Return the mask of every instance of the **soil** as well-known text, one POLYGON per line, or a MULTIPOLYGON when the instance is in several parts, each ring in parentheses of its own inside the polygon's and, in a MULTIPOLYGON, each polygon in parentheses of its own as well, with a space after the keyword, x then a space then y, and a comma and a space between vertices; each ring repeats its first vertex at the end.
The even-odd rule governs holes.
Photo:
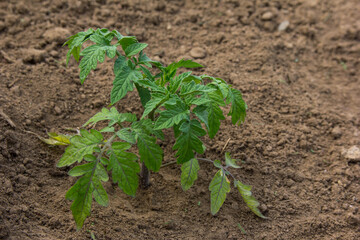
MULTIPOLYGON (((360 158, 348 155, 346 150, 360 148, 360 3, 356 0, 321 1, 317 0, 236 1, 232 0, 121 1, 117 0, 75 1, 67 0, 0 1, 0 239, 91 239, 91 233, 98 239, 335 239, 349 240, 360 239, 360 158), (76 180, 67 175, 68 168, 58 169, 55 165, 65 148, 45 146, 33 133, 45 137, 47 131, 66 133, 66 128, 77 128, 103 107, 107 107, 113 77, 111 60, 99 65, 97 70, 91 73, 84 85, 80 85, 78 66, 73 60, 65 67, 66 49, 61 46, 66 37, 89 28, 105 27, 118 30, 125 35, 136 35, 141 42, 148 42, 147 55, 166 64, 182 58, 194 58, 207 67, 196 72, 221 77, 242 91, 249 108, 246 122, 240 126, 233 126, 228 118, 223 123, 218 135, 212 140, 206 138, 206 158, 221 159, 225 142, 230 139, 226 148, 234 157, 242 160, 242 167, 233 173, 243 182, 253 186, 253 194, 261 203, 260 209, 269 219, 260 219, 250 212, 234 189, 230 192, 224 205, 216 217, 210 214, 208 186, 215 171, 214 167, 202 162, 198 180, 190 190, 183 192, 180 185, 180 166, 172 165, 151 176, 152 187, 137 192, 136 198, 128 197, 110 183, 105 186, 110 198, 110 206, 105 208, 93 203, 92 213, 81 231, 77 231, 70 210, 70 201, 64 200, 65 193, 76 180)), ((130 111, 139 114, 142 110, 135 94, 131 94, 117 105, 118 111, 130 111)), ((164 143, 165 162, 173 161, 172 140, 169 135, 164 143)))

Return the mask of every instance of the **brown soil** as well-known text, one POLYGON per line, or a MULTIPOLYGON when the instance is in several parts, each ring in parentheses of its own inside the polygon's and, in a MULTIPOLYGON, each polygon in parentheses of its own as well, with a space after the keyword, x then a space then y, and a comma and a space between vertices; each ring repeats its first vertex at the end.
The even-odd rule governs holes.
MULTIPOLYGON (((360 239, 360 159, 349 159, 342 153, 351 147, 360 145, 360 23, 359 19, 360 5, 357 0, 336 0, 330 1, 306 0, 248 1, 244 0, 192 1, 122 1, 118 0, 74 1, 70 0, 0 1, 0 239, 91 239, 90 232, 98 239, 343 239, 360 239), (92 213, 81 231, 77 232, 70 210, 70 202, 64 199, 65 192, 76 180, 66 175, 69 169, 57 169, 55 165, 64 149, 45 145, 27 130, 45 137, 47 131, 65 132, 66 127, 76 128, 98 111, 109 104, 109 94, 113 78, 111 64, 101 64, 82 87, 79 83, 77 64, 72 61, 67 69, 64 63, 66 49, 61 46, 66 37, 91 27, 104 27, 118 30, 124 34, 136 35, 140 41, 149 43, 148 56, 166 63, 183 57, 190 58, 191 49, 201 47, 195 52, 207 55, 200 61, 208 74, 222 77, 242 91, 249 107, 246 123, 239 127, 232 126, 228 118, 222 125, 220 132, 214 140, 206 139, 207 158, 219 159, 225 142, 231 138, 226 150, 245 162, 235 174, 245 183, 253 185, 254 194, 262 204, 260 208, 269 219, 263 220, 251 213, 234 189, 229 195, 223 207, 215 217, 210 214, 208 185, 215 170, 212 166, 202 163, 199 178, 189 191, 183 192, 180 186, 179 167, 175 165, 163 169, 157 174, 152 174, 152 186, 146 190, 139 190, 136 198, 128 197, 110 183, 106 186, 111 202, 109 207, 103 208, 94 203, 92 213), (290 24, 284 31, 278 31, 278 25, 287 19, 290 24), (239 229, 238 223, 245 229, 246 235, 239 229)), ((141 112, 141 104, 136 102, 136 95, 132 94, 117 105, 120 111, 141 112)), ((165 151, 165 162, 173 161, 172 142, 168 138, 163 144, 165 151)))

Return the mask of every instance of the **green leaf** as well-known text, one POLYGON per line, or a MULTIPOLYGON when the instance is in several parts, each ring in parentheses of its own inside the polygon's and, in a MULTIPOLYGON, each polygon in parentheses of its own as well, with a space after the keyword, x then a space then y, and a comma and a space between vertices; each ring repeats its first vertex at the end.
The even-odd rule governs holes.
POLYGON ((209 114, 207 110, 207 106, 203 105, 201 105, 196 107, 195 107, 192 112, 204 123, 207 128, 208 130, 209 128, 209 123, 208 116, 209 114))
POLYGON ((96 202, 100 205, 105 207, 108 206, 109 201, 108 198, 107 194, 101 183, 100 179, 97 177, 93 177, 93 184, 94 188, 93 195, 95 199, 96 202))
POLYGON ((103 157, 100 159, 100 162, 105 166, 109 164, 109 160, 107 158, 103 157))
POLYGON ((161 164, 163 156, 163 152, 161 148, 157 143, 156 145, 156 138, 146 134, 137 134, 137 144, 139 151, 140 157, 142 162, 144 162, 147 168, 155 172, 159 171, 161 164))
POLYGON ((96 167, 96 173, 100 180, 103 181, 107 182, 109 179, 109 177, 106 170, 102 164, 98 163, 96 167))
POLYGON ((111 104, 114 104, 120 100, 126 95, 128 91, 132 91, 133 89, 133 81, 135 81, 141 78, 142 78, 142 74, 137 70, 134 70, 127 66, 124 66, 117 76, 116 74, 113 84, 113 87, 111 93, 111 104))
POLYGON ((242 98, 242 95, 240 91, 235 89, 230 89, 230 91, 228 93, 228 98, 230 99, 231 103, 231 108, 229 113, 228 114, 230 117, 231 115, 232 122, 235 126, 235 124, 244 122, 246 115, 246 111, 247 107, 246 104, 242 98))
POLYGON ((153 130, 148 129, 152 127, 148 125, 151 121, 150 119, 146 119, 147 121, 136 122, 132 124, 132 128, 136 135, 137 145, 139 150, 140 160, 145 163, 146 167, 151 170, 155 172, 159 171, 162 162, 163 156, 163 151, 160 146, 156 142, 156 138, 150 135, 153 130))
POLYGON ((154 81, 154 78, 150 71, 145 67, 140 65, 139 68, 140 66, 140 68, 143 72, 147 79, 151 81, 154 81))
POLYGON ((222 111, 218 105, 216 103, 212 102, 210 104, 209 103, 207 108, 208 116, 208 125, 209 129, 208 130, 209 136, 210 138, 214 138, 220 127, 220 120, 224 120, 225 118, 222 111))
POLYGON ((127 47, 133 44, 138 42, 135 36, 124 36, 120 39, 119 39, 118 43, 121 45, 123 50, 125 51, 127 47))
POLYGON ((217 213, 223 204, 226 198, 227 193, 231 192, 230 191, 230 182, 226 176, 226 175, 223 169, 220 169, 215 175, 209 186, 209 190, 211 191, 211 212, 214 216, 217 213))
POLYGON ((114 75, 117 76, 122 70, 124 66, 127 66, 127 58, 124 56, 120 55, 115 61, 114 66, 114 75))
POLYGON ((107 181, 108 177, 106 172, 101 164, 97 161, 95 157, 90 157, 93 161, 87 164, 81 166, 77 166, 72 169, 69 173, 73 176, 79 176, 83 175, 68 191, 66 194, 66 199, 73 200, 71 207, 72 212, 77 226, 77 229, 81 229, 86 218, 90 215, 92 200, 93 196, 97 202, 103 206, 108 206, 108 197, 106 192, 101 183, 101 180, 104 179, 107 181), (105 175, 104 175, 103 171, 105 171, 105 175))
POLYGON ((194 151, 200 154, 204 153, 205 148, 202 141, 198 138, 205 135, 206 131, 202 129, 200 122, 195 119, 192 120, 183 122, 180 127, 181 134, 176 138, 176 142, 173 147, 173 150, 177 150, 176 157, 177 155, 177 161, 179 164, 184 163, 194 158, 194 151))
POLYGON ((131 132, 129 128, 124 128, 120 129, 120 130, 116 132, 116 134, 120 139, 130 143, 133 144, 135 144, 136 143, 135 134, 131 132))
POLYGON ((152 60, 144 53, 142 52, 144 51, 140 51, 140 53, 138 59, 139 64, 143 64, 149 67, 150 68, 152 67, 150 63, 152 60))
POLYGON ((193 81, 198 84, 199 84, 203 83, 203 79, 202 81, 201 77, 195 75, 191 75, 181 81, 184 83, 188 83, 192 81, 193 81))
POLYGON ((198 63, 193 61, 194 60, 187 60, 181 59, 181 60, 175 63, 170 64, 167 68, 173 70, 175 70, 182 67, 187 68, 199 68, 203 67, 202 65, 198 63))
POLYGON ((189 104, 198 105, 196 106, 204 105, 212 101, 210 100, 203 95, 199 97, 193 97, 188 100, 188 104, 191 105, 189 104))
POLYGON ((262 214, 258 208, 259 204, 260 205, 258 201, 252 196, 252 192, 251 191, 252 187, 250 185, 246 185, 236 180, 234 183, 235 187, 238 189, 243 199, 252 212, 258 216, 265 219, 267 218, 262 214))
POLYGON ((148 44, 142 43, 134 43, 130 45, 125 49, 125 54, 129 57, 130 57, 137 54, 141 51, 148 46, 148 44))
POLYGON ((147 80, 141 79, 143 80, 137 80, 136 82, 142 86, 143 87, 148 88, 152 90, 152 92, 156 92, 165 93, 167 92, 166 88, 159 86, 154 82, 151 81, 146 79, 147 80))
POLYGON ((226 166, 229 166, 233 168, 239 168, 241 167, 236 164, 236 159, 232 159, 229 152, 226 152, 225 155, 225 160, 226 166))
POLYGON ((68 173, 69 175, 74 177, 81 176, 92 171, 94 167, 94 163, 92 162, 90 163, 89 163, 73 167, 68 173))
POLYGON ((98 33, 100 32, 96 31, 94 35, 93 33, 90 37, 90 40, 96 43, 96 44, 103 45, 110 45, 110 41, 106 38, 105 39, 104 35, 98 33))
POLYGON ((90 28, 85 32, 80 32, 70 37, 69 37, 68 41, 64 43, 64 46, 68 44, 69 50, 66 56, 67 56, 66 60, 66 64, 67 66, 71 56, 72 54, 77 62, 78 62, 80 57, 80 53, 82 44, 89 39, 91 35, 95 32, 94 30, 90 28))
POLYGON ((166 95, 162 93, 154 93, 151 95, 151 99, 146 103, 145 107, 144 112, 141 118, 143 118, 145 117, 158 106, 168 98, 168 95, 166 95))
POLYGON ((121 33, 116 30, 113 30, 111 31, 118 40, 120 40, 124 37, 121 33))
POLYGON ((207 92, 211 92, 216 91, 216 89, 210 88, 206 86, 201 84, 197 84, 193 81, 192 81, 189 83, 185 84, 181 87, 180 96, 184 96, 192 94, 201 94, 207 92))
POLYGON ((107 170, 112 170, 112 178, 114 183, 118 183, 118 186, 127 194, 131 196, 135 197, 135 194, 138 187, 139 178, 137 174, 141 171, 137 161, 137 157, 135 154, 128 152, 123 151, 127 149, 132 145, 129 144, 125 146, 120 146, 116 144, 113 144, 111 153, 110 158, 110 163, 107 170))
POLYGON ((77 230, 81 229, 85 220, 90 214, 91 210, 92 198, 92 194, 94 190, 94 187, 91 181, 91 175, 89 174, 81 178, 70 188, 66 194, 66 199, 74 201, 71 206, 71 210, 77 226, 77 230))
POLYGON ((111 133, 115 132, 115 128, 113 127, 108 126, 103 128, 100 130, 101 133, 106 132, 113 132, 111 133))
POLYGON ((74 136, 70 139, 71 145, 66 148, 65 152, 59 161, 57 165, 57 167, 69 166, 76 162, 76 161, 80 163, 84 156, 88 154, 92 154, 94 149, 98 144, 102 142, 103 138, 103 137, 100 132, 97 131, 92 129, 90 133, 85 130, 80 130, 80 132, 81 136, 78 135, 74 136))
POLYGON ((116 151, 123 151, 127 150, 131 148, 131 144, 124 142, 113 142, 111 148, 111 150, 116 151))
POLYGON ((184 163, 181 168, 181 185, 183 190, 185 191, 189 189, 193 184, 197 178, 197 174, 200 168, 199 164, 197 159, 194 158, 184 163))
POLYGON ((181 74, 170 80, 169 90, 171 93, 175 93, 177 91, 181 84, 183 80, 184 79, 190 76, 192 72, 190 71, 188 72, 186 72, 181 74))
POLYGON ((208 85, 211 86, 212 86, 219 90, 221 94, 218 95, 223 99, 227 97, 229 90, 230 92, 230 86, 223 80, 224 79, 211 77, 207 76, 213 81, 208 85))
POLYGON ((222 165, 220 160, 215 160, 213 163, 215 167, 222 169, 222 165))
POLYGON ((94 34, 90 36, 90 40, 94 41, 96 44, 90 46, 84 49, 80 54, 80 56, 84 56, 83 57, 80 62, 79 69, 80 67, 80 78, 82 85, 85 79, 92 69, 96 69, 98 61, 99 62, 103 62, 105 59, 105 55, 106 55, 110 58, 112 58, 116 56, 116 45, 111 45, 109 40, 108 40, 103 36, 99 34, 94 34))
POLYGON ((175 124, 179 124, 180 121, 189 117, 190 112, 186 104, 181 101, 177 100, 175 105, 171 104, 165 103, 165 108, 167 109, 161 112, 159 117, 155 123, 155 129, 160 130, 160 129, 169 128, 173 126, 175 124))
POLYGON ((137 89, 140 99, 142 106, 145 106, 147 102, 151 99, 151 95, 149 90, 148 89, 143 87, 136 83, 135 84, 135 85, 137 89))
MULTIPOLYGON (((209 100, 210 100, 214 103, 219 106, 225 106, 224 98, 221 91, 217 89, 217 90, 209 92, 206 93, 207 96, 209 100)), ((208 86, 211 87, 211 86, 212 85, 208 86)))
POLYGON ((151 61, 150 63, 162 71, 165 69, 162 64, 161 62, 155 61, 151 61))
POLYGON ((137 118, 135 114, 127 113, 119 113, 115 107, 112 107, 109 111, 107 108, 103 108, 100 112, 96 114, 86 122, 83 126, 83 127, 89 125, 89 124, 93 125, 98 122, 101 121, 105 120, 109 120, 109 122, 108 126, 112 126, 117 123, 121 123, 125 121, 129 122, 133 122, 137 120, 137 118))

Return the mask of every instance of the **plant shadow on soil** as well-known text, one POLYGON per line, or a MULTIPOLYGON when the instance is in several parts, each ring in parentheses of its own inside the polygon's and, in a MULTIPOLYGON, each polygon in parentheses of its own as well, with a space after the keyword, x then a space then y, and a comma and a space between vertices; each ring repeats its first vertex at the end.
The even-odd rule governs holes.
MULTIPOLYGON (((284 1, 229 1, 182 1, 76 1, 58 0, 33 1, 0 1, 0 109, 3 113, 0 118, 0 239, 91 239, 91 232, 98 239, 352 239, 360 239, 360 180, 359 159, 349 159, 342 153, 351 147, 360 145, 360 86, 359 82, 360 44, 359 4, 355 0, 345 1, 284 1), (152 185, 148 190, 138 190, 136 198, 128 197, 110 183, 105 186, 110 198, 110 206, 106 208, 93 204, 92 213, 81 230, 77 233, 70 209, 70 202, 65 200, 65 193, 75 180, 67 175, 68 168, 57 169, 55 164, 65 149, 47 146, 26 130, 45 137, 47 131, 65 132, 67 127, 77 128, 103 107, 107 107, 113 77, 111 64, 100 64, 83 86, 79 84, 77 64, 72 61, 66 69, 64 62, 67 49, 60 47, 67 37, 90 27, 104 27, 137 36, 139 40, 149 43, 147 54, 152 58, 166 63, 183 58, 194 58, 206 67, 205 71, 211 75, 221 77, 242 91, 249 108, 246 122, 238 127, 233 126, 227 117, 214 140, 206 139, 207 158, 220 159, 223 145, 230 138, 226 150, 231 152, 233 157, 242 160, 242 167, 234 174, 245 183, 252 185, 255 197, 262 203, 260 208, 269 219, 264 221, 251 213, 235 190, 230 192, 223 207, 216 216, 211 216, 208 186, 216 169, 202 162, 198 180, 189 191, 183 192, 180 185, 180 168, 174 164, 151 176, 152 185), (278 27, 283 20, 291 23, 283 30, 278 32, 278 27), (8 124, 10 118, 16 127, 8 124)), ((117 105, 119 111, 141 112, 141 104, 136 102, 137 96, 132 93, 117 105)), ((165 163, 175 160, 169 136, 162 144, 165 152, 165 163)))

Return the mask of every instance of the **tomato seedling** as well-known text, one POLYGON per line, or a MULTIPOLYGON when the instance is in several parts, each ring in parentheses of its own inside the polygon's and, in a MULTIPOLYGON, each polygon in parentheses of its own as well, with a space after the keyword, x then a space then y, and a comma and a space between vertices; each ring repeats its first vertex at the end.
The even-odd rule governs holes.
POLYGON ((71 208, 78 230, 82 227, 85 220, 90 214, 93 197, 98 204, 106 207, 109 203, 108 196, 102 184, 110 179, 107 172, 111 172, 112 180, 125 193, 134 197, 140 182, 143 187, 149 186, 149 171, 159 172, 163 159, 163 151, 157 142, 164 139, 163 129, 172 129, 176 140, 173 148, 177 163, 181 165, 181 187, 187 191, 194 183, 200 168, 199 161, 211 162, 219 169, 209 185, 211 196, 211 214, 217 214, 231 188, 229 177, 233 178, 233 183, 251 210, 260 217, 265 218, 257 208, 259 204, 252 195, 250 186, 243 184, 231 174, 230 169, 239 167, 229 153, 225 153, 225 166, 219 159, 215 161, 197 156, 205 153, 206 148, 201 139, 206 134, 213 139, 219 129, 221 122, 225 117, 221 107, 230 105, 229 115, 234 125, 242 123, 245 119, 247 107, 240 91, 228 84, 222 79, 206 75, 196 76, 190 71, 177 74, 178 68, 199 68, 204 66, 191 60, 181 60, 166 66, 157 61, 152 61, 144 52, 147 44, 138 42, 134 36, 123 36, 117 30, 110 31, 106 29, 89 30, 72 35, 65 44, 69 47, 66 62, 73 56, 76 61, 80 61, 80 80, 82 85, 92 69, 96 69, 98 62, 104 62, 106 56, 114 60, 114 79, 110 97, 111 106, 115 104, 136 88, 144 110, 140 119, 134 113, 119 113, 115 107, 105 108, 88 120, 83 126, 92 126, 90 131, 83 129, 69 140, 63 141, 62 135, 53 134, 47 143, 70 144, 56 166, 61 167, 75 165, 69 172, 69 176, 80 177, 66 194, 66 199, 73 201, 71 208), (98 121, 108 121, 108 126, 98 130, 93 129, 98 121), (88 41, 94 43, 82 50, 83 44, 88 41), (138 148, 138 154, 131 152, 132 145, 138 148))

